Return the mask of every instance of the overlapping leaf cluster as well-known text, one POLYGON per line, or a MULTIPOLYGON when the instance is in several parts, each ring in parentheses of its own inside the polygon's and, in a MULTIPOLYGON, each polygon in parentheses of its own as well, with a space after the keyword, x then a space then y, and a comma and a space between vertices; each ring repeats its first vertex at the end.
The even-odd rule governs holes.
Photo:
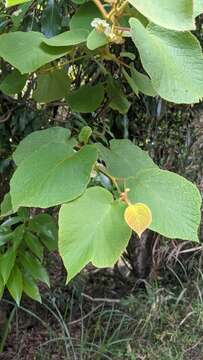
POLYGON ((95 266, 102 267, 112 266, 126 248, 131 235, 131 230, 126 223, 124 214, 128 204, 122 201, 122 194, 128 189, 128 196, 131 204, 142 203, 149 207, 152 217, 151 229, 169 238, 176 238, 194 241, 198 241, 198 229, 200 221, 200 211, 201 199, 197 188, 190 182, 172 172, 161 170, 151 159, 148 154, 128 140, 112 140, 110 149, 100 144, 84 144, 92 133, 88 134, 85 142, 84 131, 80 141, 71 137, 67 129, 59 127, 54 127, 49 129, 35 132, 30 135, 20 143, 13 155, 17 168, 11 180, 10 187, 10 193, 13 209, 17 209, 21 207, 36 207, 45 208, 57 205, 62 205, 59 214, 59 250, 68 271, 69 280, 80 271, 90 260, 95 266), (101 180, 95 187, 94 181, 95 173, 97 177, 101 174, 112 181, 112 191, 115 185, 114 197, 101 180), (105 167, 99 163, 102 159, 105 163, 105 167))
MULTIPOLYGON (((51 216, 47 214, 40 214, 30 218, 27 210, 21 208, 15 216, 9 218, 2 223, 0 229, 0 298, 2 295, 6 287, 18 305, 19 305, 23 292, 34 300, 41 302, 41 298, 38 286, 39 280, 49 286, 49 278, 46 270, 43 265, 44 249, 46 248, 50 251, 57 249, 57 227, 51 216)), ((2 212, 6 210, 5 206, 8 206, 9 198, 7 197, 2 205, 2 212)))
MULTIPOLYGON (((23 32, 15 31, 0 35, 0 56, 14 67, 0 85, 0 89, 8 94, 18 93, 22 90, 28 78, 34 73, 37 77, 36 88, 32 96, 36 101, 44 103, 59 99, 66 98, 67 102, 74 111, 89 112, 95 111, 104 100, 105 91, 109 100, 109 106, 123 113, 127 112, 130 106, 130 102, 119 87, 118 83, 103 65, 103 61, 112 61, 117 63, 121 68, 124 77, 135 94, 143 93, 154 97, 158 94, 166 100, 178 103, 191 103, 198 102, 203 96, 202 74, 203 64, 202 52, 198 41, 190 31, 195 29, 195 17, 203 11, 203 4, 201 0, 162 1, 158 0, 152 2, 131 0, 127 2, 121 0, 117 2, 123 10, 118 13, 115 24, 111 15, 111 4, 101 4, 104 8, 107 15, 106 20, 96 5, 98 1, 82 1, 75 10, 68 24, 66 31, 54 36, 52 35, 59 32, 60 17, 55 8, 51 11, 58 16, 49 26, 59 28, 51 33, 46 27, 45 35, 36 31, 23 32), (71 88, 72 70, 70 65, 82 61, 96 61, 98 65, 98 72, 104 72, 105 81, 98 80, 96 86, 85 85, 78 89, 71 88), (121 38, 122 47, 131 38, 138 50, 145 74, 137 71, 135 61, 125 63, 122 58, 124 52, 120 50, 120 57, 115 57, 113 49, 117 46, 116 37, 117 32, 121 38), (115 31, 110 38, 101 31, 91 25, 96 19, 107 22, 109 31, 115 31), (92 99, 91 104, 87 105, 86 98, 92 99), (47 65, 54 61, 56 65, 47 65), (12 89, 9 87, 12 82, 12 89), (80 56, 75 56, 76 52, 80 56)), ((14 0, 8 1, 8 5, 16 5, 14 0)), ((134 54, 125 54, 132 59, 134 54)), ((18 16, 22 16, 23 8, 18 16)))
MULTIPOLYGON (((73 0, 74 6, 65 32, 61 32, 56 25, 53 32, 23 31, 19 25, 16 31, 8 31, 0 35, 0 56, 8 65, 9 72, 0 83, 0 90, 11 97, 24 92, 32 79, 34 85, 29 97, 41 104, 63 99, 73 112, 90 113, 95 111, 105 102, 110 108, 123 114, 127 113, 131 105, 131 97, 123 91, 122 83, 136 95, 142 93, 148 96, 160 96, 169 101, 180 103, 197 103, 203 96, 203 57, 198 41, 191 31, 195 30, 195 19, 203 10, 203 1, 191 0, 134 0, 113 2, 73 0), (79 86, 76 80, 75 66, 85 67, 94 62, 97 70, 86 80, 85 74, 79 86), (119 69, 117 76, 109 71, 108 62, 115 64, 119 69), (135 52, 128 52, 127 45, 129 41, 135 52)), ((196 187, 185 179, 171 172, 160 169, 145 152, 128 140, 112 140, 109 148, 91 141, 91 129, 84 128, 78 138, 72 137, 69 130, 61 127, 55 127, 32 133, 20 143, 13 155, 16 169, 10 183, 10 192, 11 208, 5 203, 2 217, 26 207, 46 208, 60 205, 59 218, 59 250, 68 273, 68 279, 73 278, 89 261, 99 267, 113 266, 125 249, 131 236, 132 228, 136 230, 137 220, 131 219, 132 213, 138 214, 136 204, 142 204, 148 215, 147 223, 151 229, 168 238, 198 241, 198 230, 200 219, 201 197, 196 187), (127 206, 132 206, 130 214, 125 216, 127 206), (110 181, 107 187, 104 178, 110 181)), ((32 229, 27 230, 27 225, 20 223, 15 229, 5 227, 5 235, 19 231, 19 241, 2 241, 2 262, 5 273, 1 268, 0 289, 7 285, 13 297, 19 302, 23 289, 30 295, 23 276, 25 268, 33 282, 33 289, 36 289, 34 280, 44 278, 36 275, 32 269, 41 269, 42 256, 33 249, 39 239, 34 244, 32 229), (21 245, 26 247, 25 252, 31 251, 35 266, 17 256, 16 252, 21 245)), ((7 5, 17 5, 16 0, 10 0, 7 5)), ((29 8, 29 3, 20 6, 21 16, 25 5, 29 8)), ((33 296, 39 300, 37 289, 33 296)), ((57 19, 61 16, 56 12, 57 19)))

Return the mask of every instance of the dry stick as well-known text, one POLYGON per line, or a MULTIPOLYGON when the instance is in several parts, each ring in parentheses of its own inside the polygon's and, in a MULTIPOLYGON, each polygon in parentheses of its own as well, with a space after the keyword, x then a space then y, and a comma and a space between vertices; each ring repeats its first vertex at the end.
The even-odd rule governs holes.
POLYGON ((93 302, 101 302, 112 303, 116 303, 118 304, 122 301, 118 299, 100 298, 94 298, 89 295, 85 294, 86 293, 81 293, 82 296, 89 300, 93 302))

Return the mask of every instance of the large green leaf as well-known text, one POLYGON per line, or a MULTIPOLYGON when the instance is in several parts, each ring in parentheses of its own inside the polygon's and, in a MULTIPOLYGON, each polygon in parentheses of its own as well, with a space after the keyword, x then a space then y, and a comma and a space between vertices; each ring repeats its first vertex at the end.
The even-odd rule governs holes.
POLYGON ((27 80, 27 75, 23 75, 19 73, 20 72, 14 69, 8 74, 0 84, 0 90, 7 95, 14 95, 19 93, 20 92, 21 92, 25 85, 27 80))
POLYGON ((193 0, 194 2, 194 13, 195 17, 203 13, 203 0, 193 0))
POLYGON ((144 169, 152 168, 157 167, 156 165, 145 151, 141 150, 138 146, 134 145, 131 141, 127 140, 111 140, 110 143, 110 150, 99 143, 97 145, 101 158, 104 160, 107 167, 108 172, 113 176, 119 178, 126 178, 131 176, 135 176, 138 172, 144 169))
POLYGON ((73 202, 62 206, 59 215, 59 250, 65 266, 68 272, 68 280, 72 278, 86 265, 91 262, 98 267, 104 267, 113 266, 126 247, 131 234, 131 230, 124 221, 124 211, 126 207, 123 203, 118 200, 114 200, 110 192, 100 187, 92 187, 87 190, 82 197, 73 202))
POLYGON ((73 30, 83 29, 89 31, 89 33, 92 29, 91 22, 96 18, 101 18, 101 14, 100 12, 93 2, 89 1, 81 6, 79 8, 76 12, 72 17, 70 21, 70 29, 73 30))
POLYGON ((70 81, 65 70, 63 69, 58 69, 53 71, 42 74, 39 74, 37 80, 37 87, 35 91, 33 93, 33 97, 37 102, 44 103, 48 103, 55 100, 59 100, 66 97, 67 96, 70 86, 70 81))
POLYGON ((97 152, 95 147, 90 145, 86 145, 79 152, 74 152, 73 148, 70 145, 61 143, 55 143, 46 145, 38 151, 36 151, 21 163, 15 172, 10 183, 12 203, 14 207, 21 206, 36 207, 45 208, 73 200, 83 193, 90 179, 90 174, 97 157, 97 152))
POLYGON ((22 32, 12 32, 0 35, 0 55, 4 60, 8 62, 16 68, 22 73, 27 73, 32 72, 36 70, 42 66, 52 61, 65 55, 70 51, 70 47, 51 47, 43 43, 45 38, 42 33, 32 31, 28 32, 22 32))
POLYGON ((72 46, 80 44, 86 41, 88 35, 88 31, 77 29, 79 30, 74 30, 65 32, 58 35, 49 39, 44 39, 44 43, 45 43, 50 46, 58 47, 65 46, 72 46))
POLYGON ((52 147, 56 143, 68 144, 69 147, 70 141, 70 130, 65 128, 60 127, 56 126, 58 127, 53 127, 43 130, 36 131, 30 134, 22 140, 13 154, 13 158, 16 164, 17 165, 18 165, 24 160, 34 153, 35 151, 39 151, 42 147, 52 143, 52 147))
POLYGON ((133 178, 126 179, 126 187, 130 189, 128 196, 131 202, 134 203, 141 202, 146 204, 151 209, 152 215, 152 223, 150 227, 153 230, 169 238, 177 238, 185 240, 198 241, 198 229, 200 222, 200 215, 201 197, 199 192, 193 184, 184 178, 174 173, 158 169, 149 169, 139 173, 133 178))
POLYGON ((152 0, 154 1, 148 0, 128 0, 134 7, 151 21, 154 23, 167 28, 170 29, 182 31, 185 30, 195 29, 195 25, 193 15, 193 0, 152 0))
POLYGON ((132 18, 130 21, 132 38, 140 53, 142 63, 144 68, 151 77, 153 88, 157 91, 160 96, 169 101, 177 103, 189 103, 198 102, 203 95, 203 59, 200 46, 197 39, 190 33, 186 32, 175 32, 158 27, 151 24, 145 29, 143 25, 137 20, 132 18))
POLYGON ((70 106, 72 110, 72 111, 85 113, 94 112, 101 104, 104 98, 104 88, 102 84, 98 83, 97 85, 92 86, 88 84, 89 85, 84 85, 70 93, 67 97, 67 101, 70 106))

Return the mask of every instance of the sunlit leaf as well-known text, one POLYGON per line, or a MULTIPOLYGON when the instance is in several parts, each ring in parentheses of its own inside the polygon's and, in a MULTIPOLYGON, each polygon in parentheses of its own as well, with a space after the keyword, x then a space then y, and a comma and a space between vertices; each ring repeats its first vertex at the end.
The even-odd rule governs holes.
POLYGON ((126 180, 126 188, 129 188, 128 196, 130 203, 144 203, 149 207, 152 213, 152 221, 150 228, 166 237, 174 239, 174 238, 199 242, 198 232, 201 216, 201 196, 196 186, 184 178, 172 172, 167 171, 154 168, 138 172, 137 175, 126 180))
POLYGON ((193 13, 193 0, 133 0, 128 0, 134 7, 151 21, 154 23, 169 29, 178 30, 187 30, 194 29, 195 27, 193 13))
POLYGON ((142 63, 145 70, 151 78, 153 87, 161 97, 169 101, 177 103, 189 103, 198 102, 203 96, 203 83, 202 79, 203 69, 203 60, 201 48, 197 38, 189 32, 179 32, 165 29, 150 23, 146 28, 136 19, 131 18, 130 21, 132 38, 139 51, 142 63))
POLYGON ((152 216, 151 211, 148 206, 142 203, 138 203, 136 204, 132 204, 127 207, 125 211, 124 216, 126 222, 131 229, 137 233, 140 238, 142 234, 148 227, 149 227, 152 221, 152 216))
POLYGON ((113 266, 126 247, 130 237, 131 231, 124 220, 125 204, 118 200, 114 200, 112 194, 108 191, 100 187, 91 187, 79 198, 75 201, 62 205, 59 216, 59 250, 65 266, 68 272, 68 280, 72 278, 86 265, 91 262, 99 268, 113 266))

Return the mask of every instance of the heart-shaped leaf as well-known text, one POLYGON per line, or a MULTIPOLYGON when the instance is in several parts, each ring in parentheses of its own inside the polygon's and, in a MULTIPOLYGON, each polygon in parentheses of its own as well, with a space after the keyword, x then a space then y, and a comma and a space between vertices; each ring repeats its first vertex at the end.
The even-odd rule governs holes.
POLYGON ((76 274, 80 272, 82 268, 90 262, 94 265, 100 268, 113 266, 125 249, 131 236, 131 231, 124 220, 125 204, 118 200, 114 200, 112 194, 108 191, 98 186, 90 188, 80 197, 76 200, 62 206, 59 215, 59 251, 65 266, 68 272, 68 280, 71 280, 76 274))
POLYGON ((138 203, 136 204, 132 204, 127 207, 125 211, 124 216, 126 222, 131 229, 137 233, 140 238, 142 234, 148 227, 149 227, 152 221, 152 214, 150 208, 146 205, 142 203, 138 203))

